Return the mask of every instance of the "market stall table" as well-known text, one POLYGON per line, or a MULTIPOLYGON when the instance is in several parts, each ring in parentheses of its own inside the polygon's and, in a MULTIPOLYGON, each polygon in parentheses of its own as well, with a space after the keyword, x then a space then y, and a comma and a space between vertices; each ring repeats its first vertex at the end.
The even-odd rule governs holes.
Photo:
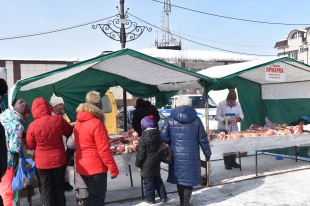
MULTIPOLYGON (((256 177, 257 175, 257 151, 267 150, 280 148, 295 147, 295 148, 303 146, 310 146, 310 133, 306 132, 298 135, 293 134, 282 136, 278 135, 263 137, 265 136, 245 137, 234 139, 216 140, 212 140, 209 142, 211 149, 213 155, 217 154, 218 155, 222 155, 222 153, 234 152, 247 151, 255 151, 256 159, 255 157, 256 165, 256 177)), ((208 174, 208 170, 206 170, 206 174, 209 178, 211 174, 208 174)), ((296 160, 297 162, 297 155, 295 151, 296 160)))

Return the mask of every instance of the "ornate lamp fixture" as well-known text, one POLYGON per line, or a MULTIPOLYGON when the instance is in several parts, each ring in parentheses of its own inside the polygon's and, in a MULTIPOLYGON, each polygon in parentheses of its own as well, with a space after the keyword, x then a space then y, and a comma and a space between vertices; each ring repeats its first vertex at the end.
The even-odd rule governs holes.
POLYGON ((118 9, 119 13, 117 16, 119 18, 111 20, 110 20, 105 24, 100 24, 92 25, 92 29, 96 29, 99 27, 106 36, 116 41, 120 41, 122 44, 122 48, 126 48, 125 47, 126 42, 132 41, 140 37, 144 31, 145 29, 150 32, 153 31, 151 27, 142 26, 138 26, 136 22, 132 22, 132 21, 128 19, 127 11, 130 10, 127 8, 125 15, 124 12, 124 4, 123 6, 124 1, 121 0, 121 12, 118 7, 119 6, 115 7, 118 9))

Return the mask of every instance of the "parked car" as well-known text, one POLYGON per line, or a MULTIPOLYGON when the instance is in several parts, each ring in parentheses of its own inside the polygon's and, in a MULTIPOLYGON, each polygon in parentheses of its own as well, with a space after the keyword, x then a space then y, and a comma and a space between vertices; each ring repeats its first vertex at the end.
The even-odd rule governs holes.
MULTIPOLYGON (((176 99, 181 96, 188 96, 192 101, 192 107, 196 110, 198 117, 200 117, 205 128, 206 126, 206 121, 205 110, 206 102, 205 98, 201 95, 195 94, 187 94, 183 95, 176 95, 170 98, 169 103, 165 106, 163 108, 159 109, 159 113, 160 112, 166 116, 170 115, 172 109, 176 108, 176 99)), ((209 96, 208 97, 208 113, 209 125, 209 129, 217 129, 217 122, 215 118, 216 117, 216 113, 217 105, 213 99, 209 96)))
MULTIPOLYGON (((135 109, 135 107, 133 107, 129 106, 128 108, 127 106, 127 130, 132 129, 132 126, 133 112, 135 109)), ((123 131, 124 127, 124 112, 122 108, 119 112, 118 117, 118 122, 120 130, 123 131)), ((166 118, 163 114, 159 112, 160 118, 160 119, 158 123, 159 129, 163 126, 166 118)))

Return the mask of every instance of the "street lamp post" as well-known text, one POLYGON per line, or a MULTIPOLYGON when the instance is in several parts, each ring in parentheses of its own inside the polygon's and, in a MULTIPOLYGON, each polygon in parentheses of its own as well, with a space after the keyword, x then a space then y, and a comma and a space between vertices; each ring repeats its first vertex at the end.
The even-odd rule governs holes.
MULTIPOLYGON (((146 28, 149 32, 153 30, 151 29, 153 28, 142 26, 137 26, 137 23, 127 19, 127 15, 128 8, 125 14, 124 9, 124 4, 125 0, 120 0, 120 8, 119 13, 117 16, 120 18, 116 19, 110 20, 105 24, 100 24, 92 25, 92 29, 97 29, 99 27, 106 36, 121 43, 121 49, 124 49, 126 45, 126 42, 132 41, 140 37, 146 28), (128 32, 125 31, 128 30, 128 32)), ((123 95, 124 117, 124 131, 127 131, 127 98, 126 91, 127 90, 123 89, 123 95)))
MULTIPOLYGON (((124 0, 120 0, 120 16, 121 22, 120 35, 121 45, 121 49, 124 49, 126 45, 125 27, 126 19, 125 21, 124 6, 124 0)), ((127 93, 125 89, 123 89, 123 99, 124 117, 124 131, 127 131, 128 126, 127 123, 128 123, 127 118, 128 120, 127 113, 127 93)))
POLYGON ((124 26, 126 22, 124 11, 124 0, 120 0, 120 15, 121 23, 120 21, 121 25, 120 32, 121 47, 122 49, 125 48, 126 40, 125 26, 124 26))

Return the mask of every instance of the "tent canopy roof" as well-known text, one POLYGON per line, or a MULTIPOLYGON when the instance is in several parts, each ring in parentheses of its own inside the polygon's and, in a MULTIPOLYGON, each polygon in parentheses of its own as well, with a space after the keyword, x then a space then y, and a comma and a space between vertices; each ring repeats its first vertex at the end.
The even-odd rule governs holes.
POLYGON ((242 130, 247 129, 252 124, 264 125, 266 116, 273 122, 285 123, 289 124, 302 115, 309 114, 310 110, 309 102, 310 96, 308 89, 310 85, 310 66, 303 63, 287 57, 281 57, 283 58, 265 59, 222 66, 212 67, 201 71, 198 73, 214 78, 214 82, 206 88, 206 92, 212 90, 219 90, 227 88, 237 88, 238 92, 238 99, 241 103, 243 112, 245 117, 241 125, 242 130))
POLYGON ((247 62, 233 64, 221 66, 216 66, 197 72, 214 79, 214 83, 212 87, 209 88, 209 90, 213 90, 222 89, 225 87, 222 83, 235 77, 239 77, 262 85, 269 84, 280 84, 284 82, 287 83, 293 82, 310 81, 310 66, 301 62, 295 60, 288 57, 283 57, 279 58, 265 59, 251 61, 247 62), (284 74, 285 78, 281 80, 272 81, 266 77, 266 66, 273 67, 278 67, 284 69, 284 74))
MULTIPOLYGON (((202 87, 198 82, 200 79, 208 81, 212 81, 212 79, 183 68, 174 65, 143 54, 130 49, 124 49, 119 51, 114 52, 87 60, 62 68, 49 72, 25 79, 18 81, 16 85, 20 87, 20 91, 26 91, 50 84, 50 85, 84 71, 88 69, 92 69, 132 80, 144 84, 157 86, 160 91, 165 91, 178 90, 183 88, 186 82, 190 82, 186 88, 202 87), (192 83, 196 82, 196 84, 192 83)), ((105 83, 110 81, 106 79, 101 79, 100 80, 105 83)))
POLYGON ((102 96, 109 87, 120 86, 132 95, 142 98, 152 97, 156 96, 156 105, 160 107, 165 105, 168 101, 169 97, 173 95, 178 91, 184 89, 203 89, 207 84, 211 83, 213 79, 197 73, 157 59, 130 49, 123 49, 118 51, 103 55, 74 64, 55 70, 25 79, 20 80, 14 85, 11 102, 13 103, 20 98, 25 98, 30 105, 34 99, 41 96, 49 100, 53 93, 64 98, 67 109, 71 119, 75 114, 75 109, 78 104, 85 101, 85 96, 88 91, 94 90, 99 91, 102 96))

